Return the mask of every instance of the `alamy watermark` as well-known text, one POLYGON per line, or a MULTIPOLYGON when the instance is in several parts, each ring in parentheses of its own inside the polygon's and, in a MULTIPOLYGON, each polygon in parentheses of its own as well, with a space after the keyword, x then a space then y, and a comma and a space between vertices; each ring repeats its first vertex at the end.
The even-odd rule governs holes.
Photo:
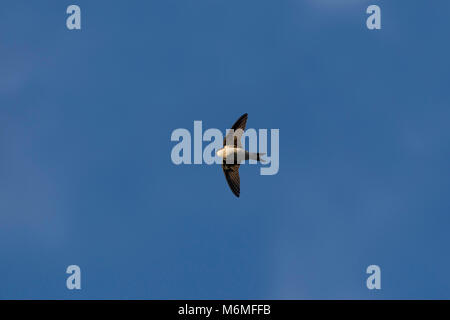
POLYGON ((371 290, 375 289, 380 290, 381 288, 381 268, 377 265, 371 265, 367 267, 366 272, 366 273, 371 275, 366 279, 366 285, 369 290, 371 290))
POLYGON ((71 275, 66 279, 66 285, 67 289, 72 290, 76 289, 79 290, 81 289, 81 270, 79 266, 77 265, 71 265, 67 267, 66 272, 66 273, 71 275))
MULTIPOLYGON (((202 121, 194 121, 193 136, 188 129, 180 128, 174 130, 171 135, 171 141, 179 142, 171 149, 171 159, 173 163, 177 165, 184 164, 222 164, 223 158, 217 155, 217 151, 223 148, 223 143, 224 137, 221 130, 214 128, 210 128, 203 132, 203 128, 202 121), (204 147, 203 142, 209 142, 204 147)), ((227 138, 237 136, 242 144, 242 148, 247 150, 251 153, 259 153, 264 154, 264 159, 260 162, 264 165, 260 169, 260 175, 274 175, 278 173, 279 169, 279 129, 254 129, 250 128, 240 133, 238 129, 234 135, 232 130, 228 130, 227 134, 227 138), (269 130, 270 132, 270 153, 269 150, 269 130)), ((253 159, 249 159, 248 164, 256 164, 257 160, 253 159)), ((240 164, 244 164, 248 161, 243 159, 238 159, 240 164)))

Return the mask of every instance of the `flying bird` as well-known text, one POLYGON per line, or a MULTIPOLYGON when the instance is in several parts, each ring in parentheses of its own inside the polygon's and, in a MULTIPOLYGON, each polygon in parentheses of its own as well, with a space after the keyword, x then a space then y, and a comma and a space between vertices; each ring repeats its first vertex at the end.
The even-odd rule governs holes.
POLYGON ((222 168, 229 187, 236 197, 240 197, 240 182, 239 169, 240 163, 244 160, 250 160, 248 159, 256 160, 261 162, 261 156, 266 155, 263 153, 252 153, 242 148, 241 139, 246 126, 248 115, 246 112, 235 122, 231 129, 227 134, 223 141, 223 149, 218 150, 216 154, 223 159, 222 168))

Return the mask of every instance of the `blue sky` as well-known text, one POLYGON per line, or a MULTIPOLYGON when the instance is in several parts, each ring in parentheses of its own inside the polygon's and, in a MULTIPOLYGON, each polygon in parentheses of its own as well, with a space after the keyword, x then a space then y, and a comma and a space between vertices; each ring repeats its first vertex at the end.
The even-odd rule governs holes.
POLYGON ((405 1, 257 0, 73 1, 2 1, 0 13, 0 257, 0 299, 381 299, 450 298, 450 257, 448 253, 450 213, 450 90, 449 1, 436 0, 429 3, 405 1), (228 129, 243 112, 249 112, 248 128, 280 128, 280 172, 274 176, 260 176, 258 166, 241 167, 241 198, 235 198, 227 186, 219 165, 174 165, 170 160, 171 132, 177 128, 193 129, 193 120, 202 120, 204 128, 228 129), (365 27, 366 7, 371 4, 381 5, 383 29, 371 32, 365 27), (66 30, 66 7, 78 3, 82 12, 82 31, 66 30), (66 290, 66 266, 74 264, 82 267, 82 290, 66 290), (369 291, 365 285, 367 265, 381 266, 381 291, 369 291))

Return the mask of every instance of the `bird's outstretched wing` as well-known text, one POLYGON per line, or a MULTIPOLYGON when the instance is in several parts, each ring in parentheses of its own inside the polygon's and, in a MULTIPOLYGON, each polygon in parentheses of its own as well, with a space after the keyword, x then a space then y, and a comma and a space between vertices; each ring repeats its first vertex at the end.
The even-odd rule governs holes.
POLYGON ((241 139, 242 135, 245 130, 248 115, 249 114, 245 113, 236 121, 232 127, 232 131, 229 131, 225 137, 223 141, 223 146, 229 145, 233 145, 237 147, 241 147, 241 139))
POLYGON ((228 164, 224 161, 222 165, 223 170, 228 184, 233 193, 238 197, 240 196, 240 185, 239 168, 239 164, 228 164))

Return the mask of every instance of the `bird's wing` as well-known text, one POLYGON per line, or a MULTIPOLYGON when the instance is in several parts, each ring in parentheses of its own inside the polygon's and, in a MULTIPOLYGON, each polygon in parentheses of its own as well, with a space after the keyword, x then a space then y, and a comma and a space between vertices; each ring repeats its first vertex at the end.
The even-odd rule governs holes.
POLYGON ((240 196, 240 185, 239 168, 239 164, 232 164, 230 165, 225 162, 222 165, 223 170, 228 184, 233 193, 238 197, 240 196))
POLYGON ((235 122, 231 129, 233 131, 228 131, 228 132, 223 141, 223 146, 229 145, 233 145, 236 147, 241 147, 241 139, 242 135, 245 130, 248 115, 249 114, 245 113, 235 122))

